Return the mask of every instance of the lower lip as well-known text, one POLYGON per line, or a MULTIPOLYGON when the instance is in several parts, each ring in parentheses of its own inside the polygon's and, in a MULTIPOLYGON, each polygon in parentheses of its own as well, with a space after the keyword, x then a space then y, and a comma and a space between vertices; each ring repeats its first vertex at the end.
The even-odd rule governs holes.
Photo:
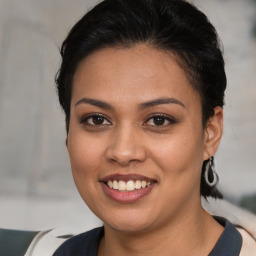
POLYGON ((122 203, 131 203, 139 200, 148 195, 156 183, 154 183, 147 187, 146 188, 136 189, 134 191, 130 191, 126 192, 127 191, 121 191, 113 189, 112 189, 108 186, 105 183, 101 182, 104 192, 111 198, 116 201, 122 203))

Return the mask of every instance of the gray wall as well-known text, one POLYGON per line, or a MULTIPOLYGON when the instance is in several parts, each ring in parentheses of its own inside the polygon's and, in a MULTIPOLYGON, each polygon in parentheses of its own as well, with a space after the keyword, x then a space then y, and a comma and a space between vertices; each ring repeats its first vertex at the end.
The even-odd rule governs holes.
MULTIPOLYGON (((60 62, 58 47, 72 25, 96 1, 80 0, 0 0, 0 179, 0 226, 19 228, 33 228, 77 223, 86 215, 86 223, 90 222, 93 218, 81 201, 75 189, 70 172, 69 162, 64 143, 65 137, 64 116, 59 107, 54 86, 54 76, 60 62)), ((208 14, 211 20, 215 24, 224 44, 227 67, 228 85, 225 112, 225 127, 223 140, 216 158, 216 166, 219 173, 221 189, 229 199, 238 202, 243 195, 256 193, 256 111, 256 37, 253 38, 253 29, 256 29, 256 0, 194 0, 193 2, 208 14)))

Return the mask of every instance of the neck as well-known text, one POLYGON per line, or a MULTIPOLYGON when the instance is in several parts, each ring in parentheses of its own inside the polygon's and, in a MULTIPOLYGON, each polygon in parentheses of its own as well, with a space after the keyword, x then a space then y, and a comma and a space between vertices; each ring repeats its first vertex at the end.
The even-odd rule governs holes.
POLYGON ((148 255, 146 256, 161 255, 166 256, 173 255, 177 256, 194 255, 208 255, 216 243, 219 237, 223 231, 223 227, 218 224, 211 216, 200 207, 197 211, 192 214, 193 210, 188 212, 184 215, 180 214, 172 220, 158 227, 139 232, 121 232, 113 229, 105 224, 105 236, 101 242, 98 255, 101 256, 118 255, 122 256, 131 255, 137 256, 148 255))

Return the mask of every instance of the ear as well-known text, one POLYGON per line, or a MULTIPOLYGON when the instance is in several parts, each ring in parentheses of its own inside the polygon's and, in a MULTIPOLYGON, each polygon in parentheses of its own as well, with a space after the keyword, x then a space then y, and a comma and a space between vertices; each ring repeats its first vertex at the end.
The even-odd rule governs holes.
POLYGON ((214 115, 207 121, 205 129, 204 149, 204 160, 208 159, 215 154, 218 148, 223 132, 223 109, 218 106, 214 108, 214 115))

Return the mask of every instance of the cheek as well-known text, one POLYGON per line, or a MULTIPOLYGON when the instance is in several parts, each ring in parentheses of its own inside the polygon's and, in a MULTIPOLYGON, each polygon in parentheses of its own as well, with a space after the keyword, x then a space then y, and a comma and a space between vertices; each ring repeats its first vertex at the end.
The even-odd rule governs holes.
POLYGON ((179 171, 178 165, 181 168, 189 165, 193 166, 193 163, 197 163, 202 161, 203 157, 203 141, 201 138, 184 134, 180 136, 171 136, 167 138, 154 142, 154 147, 151 148, 152 156, 159 165, 163 165, 164 169, 172 168, 172 166, 178 168, 173 168, 173 171, 179 171))
POLYGON ((155 151, 154 158, 155 156, 154 162, 159 164, 157 165, 161 170, 160 183, 163 187, 162 192, 162 197, 166 199, 168 202, 172 202, 172 205, 175 205, 176 209, 180 208, 184 202, 193 201, 191 198, 197 198, 200 192, 201 168, 203 156, 203 145, 202 141, 198 136, 198 139, 187 139, 191 136, 187 136, 185 135, 174 138, 167 143, 166 141, 158 144, 158 150, 155 151))
POLYGON ((87 176, 91 175, 95 176, 99 173, 96 171, 99 167, 101 160, 103 160, 104 150, 104 144, 102 140, 96 139, 89 135, 89 136, 82 133, 75 132, 71 132, 69 136, 68 149, 73 174, 74 178, 83 176, 87 176))
POLYGON ((73 133, 71 132, 69 136, 68 149, 70 160, 73 178, 77 188, 81 196, 85 202, 92 210, 94 209, 95 195, 98 195, 99 187, 99 176, 101 169, 102 153, 102 143, 98 143, 97 140, 91 139, 83 135, 85 134, 73 133))
POLYGON ((176 133, 164 138, 158 140, 153 143, 154 147, 151 147, 151 155, 154 163, 157 163, 158 167, 162 170, 160 179, 162 183, 166 188, 169 192, 169 196, 176 195, 174 198, 170 198, 174 201, 178 194, 182 197, 186 197, 194 191, 198 192, 200 185, 201 168, 203 160, 203 152, 204 144, 201 132, 194 132, 194 129, 182 129, 176 133))

